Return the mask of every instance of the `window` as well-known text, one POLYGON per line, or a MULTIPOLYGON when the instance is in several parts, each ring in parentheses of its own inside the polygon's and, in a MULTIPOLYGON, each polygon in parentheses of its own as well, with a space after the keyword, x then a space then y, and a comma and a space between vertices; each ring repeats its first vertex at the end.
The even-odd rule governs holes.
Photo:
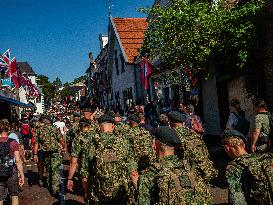
POLYGON ((120 59, 122 68, 121 71, 122 73, 125 72, 125 61, 122 55, 122 54, 119 55, 120 59))
POLYGON ((115 50, 115 62, 116 70, 116 74, 119 75, 118 62, 117 50, 115 50))

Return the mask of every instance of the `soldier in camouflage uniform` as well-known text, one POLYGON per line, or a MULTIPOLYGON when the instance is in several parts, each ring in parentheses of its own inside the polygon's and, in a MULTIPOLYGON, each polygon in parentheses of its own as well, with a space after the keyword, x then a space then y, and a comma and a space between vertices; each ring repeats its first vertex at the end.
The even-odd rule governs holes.
POLYGON ((94 124, 89 120, 85 118, 84 118, 79 121, 80 128, 80 132, 78 136, 74 138, 73 143, 72 141, 71 158, 70 167, 69 171, 67 187, 68 187, 68 190, 73 191, 73 177, 76 171, 77 165, 79 165, 79 172, 81 176, 82 180, 82 184, 85 194, 85 198, 87 198, 88 192, 88 176, 89 178, 88 160, 87 156, 84 155, 84 150, 89 148, 91 142, 97 131, 96 125, 94 124))
POLYGON ((100 127, 100 132, 94 137, 93 144, 89 146, 89 148, 84 155, 89 156, 90 172, 92 176, 90 184, 91 200, 97 204, 107 204, 112 205, 116 204, 119 205, 128 204, 130 199, 130 175, 135 171, 137 166, 134 160, 132 151, 131 150, 128 139, 118 131, 115 130, 114 120, 111 116, 107 115, 103 115, 97 119, 100 127))
POLYGON ((128 135, 131 146, 134 153, 135 160, 138 164, 138 172, 140 172, 144 170, 149 166, 156 160, 156 156, 154 151, 152 147, 152 137, 148 131, 141 127, 140 126, 141 119, 135 114, 133 114, 128 117, 130 128, 131 129, 126 130, 126 134, 128 135))
POLYGON ((40 167, 40 180, 42 179, 43 171, 43 167, 45 166, 47 170, 48 174, 48 185, 53 196, 54 194, 56 197, 59 191, 60 179, 60 171, 59 171, 61 163, 62 163, 61 152, 65 150, 65 144, 64 140, 61 135, 59 135, 57 128, 52 126, 51 118, 48 116, 43 116, 41 119, 43 123, 37 132, 36 136, 36 140, 34 148, 34 161, 38 162, 40 167), (39 156, 36 155, 39 154, 39 156))
POLYGON ((67 138, 68 152, 71 153, 71 149, 73 140, 75 138, 79 131, 79 123, 80 117, 81 117, 79 113, 75 113, 74 115, 73 113, 73 121, 69 127, 68 130, 67 134, 67 138))
POLYGON ((234 130, 230 130, 223 133, 223 138, 222 142, 225 149, 227 153, 232 159, 232 160, 227 167, 226 174, 227 181, 229 186, 229 199, 232 204, 237 205, 272 205, 273 203, 273 154, 271 153, 253 154, 255 153, 248 154, 245 149, 245 145, 247 141, 244 135, 234 130))
POLYGON ((129 128, 129 126, 122 121, 122 117, 118 114, 117 114, 112 111, 108 111, 110 112, 105 113, 114 119, 115 123, 115 128, 116 132, 118 130, 122 132, 127 132, 127 131, 129 128))
POLYGON ((208 150, 201 136, 196 133, 190 129, 185 127, 185 123, 187 119, 185 115, 180 112, 176 111, 172 111, 168 113, 168 119, 169 117, 171 127, 175 129, 180 139, 182 144, 183 154, 183 163, 188 165, 188 169, 196 172, 200 178, 197 182, 201 185, 198 187, 203 187, 203 191, 207 193, 207 202, 210 203, 212 199, 208 185, 209 181, 217 176, 218 172, 214 167, 213 163, 210 159, 208 150))
POLYGON ((199 190, 197 181, 198 179, 194 173, 186 169, 182 162, 176 154, 176 149, 182 144, 175 130, 167 126, 163 126, 156 129, 155 134, 155 138, 153 141, 153 147, 155 151, 159 158, 158 163, 154 164, 144 171, 142 173, 139 178, 138 189, 138 205, 151 205, 155 204, 162 205, 190 205, 194 204, 203 205, 207 204, 204 195, 207 194, 199 190))

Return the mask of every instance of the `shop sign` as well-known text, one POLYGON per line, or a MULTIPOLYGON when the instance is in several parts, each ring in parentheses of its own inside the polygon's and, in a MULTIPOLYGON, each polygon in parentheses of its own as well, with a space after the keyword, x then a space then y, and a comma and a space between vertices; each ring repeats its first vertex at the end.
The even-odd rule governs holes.
POLYGON ((7 79, 1 79, 1 83, 3 87, 12 87, 13 85, 13 84, 10 78, 5 78, 7 79))

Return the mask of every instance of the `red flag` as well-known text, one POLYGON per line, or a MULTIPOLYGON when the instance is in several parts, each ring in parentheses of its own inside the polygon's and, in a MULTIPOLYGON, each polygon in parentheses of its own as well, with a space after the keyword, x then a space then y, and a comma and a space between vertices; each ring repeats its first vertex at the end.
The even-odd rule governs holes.
POLYGON ((11 62, 11 64, 7 74, 8 74, 8 75, 12 80, 16 88, 19 88, 20 86, 20 84, 18 76, 18 69, 16 64, 16 60, 14 57, 11 62))
POLYGON ((148 90, 149 84, 149 76, 154 66, 148 61, 147 61, 144 57, 141 62, 140 62, 142 70, 142 74, 141 79, 142 77, 142 83, 144 87, 145 90, 148 90))

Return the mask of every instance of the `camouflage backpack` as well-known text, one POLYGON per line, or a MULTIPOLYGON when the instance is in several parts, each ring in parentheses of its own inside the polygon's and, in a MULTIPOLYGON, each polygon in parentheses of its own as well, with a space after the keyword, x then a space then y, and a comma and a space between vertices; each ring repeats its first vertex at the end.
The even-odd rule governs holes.
POLYGON ((58 138, 58 134, 57 129, 49 125, 43 125, 39 130, 38 137, 38 141, 40 145, 42 150, 45 151, 54 151, 59 150, 58 138))
POLYGON ((149 132, 140 127, 136 127, 128 130, 129 141, 134 153, 136 159, 138 164, 139 171, 143 170, 144 169, 150 165, 156 158, 156 156, 153 150, 152 145, 152 138, 149 133, 149 132))
POLYGON ((201 135, 199 135, 193 131, 188 128, 180 127, 175 129, 176 130, 180 139, 182 143, 183 155, 185 160, 187 160, 191 168, 193 168, 197 171, 199 175, 207 181, 217 176, 218 175, 218 171, 214 168, 213 162, 211 161, 209 157, 209 153, 206 145, 201 135))
MULTIPOLYGON (((243 167, 244 178, 245 180, 244 181, 248 184, 245 184, 244 188, 249 190, 248 193, 250 193, 251 197, 255 198, 256 199, 261 200, 260 204, 263 204, 265 200, 272 202, 269 204, 273 204, 273 154, 271 153, 264 153, 256 156, 253 161, 249 160, 247 159, 249 158, 244 158, 243 160, 237 161, 239 165, 243 167)), ((254 154, 250 154, 249 156, 256 155, 254 154)))
POLYGON ((127 156, 127 152, 123 138, 112 134, 107 134, 101 133, 96 135, 94 139, 96 151, 94 163, 94 187, 96 196, 105 201, 114 199, 118 199, 127 196, 128 190, 128 175, 125 162, 127 156))
POLYGON ((203 193, 196 191, 196 186, 197 184, 196 179, 196 175, 191 171, 184 171, 182 167, 177 167, 172 169, 164 169, 159 172, 159 176, 155 178, 156 189, 158 192, 158 198, 157 205, 191 205, 195 204, 198 205, 202 205, 207 204, 203 193))

